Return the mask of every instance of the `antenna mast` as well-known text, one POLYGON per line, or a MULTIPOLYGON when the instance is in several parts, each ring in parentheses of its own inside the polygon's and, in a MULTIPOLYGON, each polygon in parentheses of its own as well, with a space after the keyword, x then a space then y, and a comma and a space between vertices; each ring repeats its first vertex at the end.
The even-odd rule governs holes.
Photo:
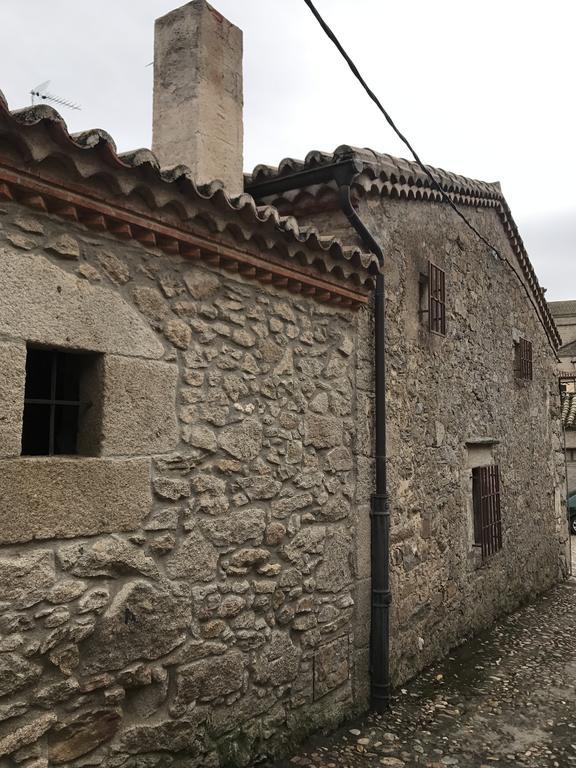
POLYGON ((34 88, 30 91, 31 99, 31 103, 34 107, 36 103, 36 99, 47 101, 76 110, 81 110, 80 106, 68 100, 51 94, 46 91, 51 81, 45 81, 34 88))

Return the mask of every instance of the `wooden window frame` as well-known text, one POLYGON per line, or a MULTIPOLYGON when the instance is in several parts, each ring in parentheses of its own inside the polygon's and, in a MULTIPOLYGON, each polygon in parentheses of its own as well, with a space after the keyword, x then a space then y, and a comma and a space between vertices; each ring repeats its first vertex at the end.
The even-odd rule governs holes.
POLYGON ((480 548, 483 562, 502 548, 502 521, 501 517, 500 474, 499 465, 486 465, 472 468, 472 475, 474 546, 480 548))
POLYGON ((428 324, 430 332, 442 336, 446 335, 446 272, 429 260, 428 265, 428 324))
POLYGON ((526 381, 533 381, 533 346, 531 341, 521 336, 516 344, 516 365, 515 370, 517 378, 526 381))

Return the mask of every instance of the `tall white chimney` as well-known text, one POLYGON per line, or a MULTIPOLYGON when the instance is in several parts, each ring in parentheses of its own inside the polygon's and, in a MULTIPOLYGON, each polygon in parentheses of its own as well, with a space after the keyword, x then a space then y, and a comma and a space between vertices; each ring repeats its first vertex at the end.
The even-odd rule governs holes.
POLYGON ((220 179, 231 196, 243 192, 243 111, 242 32, 203 0, 194 0, 155 21, 153 125, 152 148, 163 167, 185 164, 191 168, 194 180, 200 184, 220 179))

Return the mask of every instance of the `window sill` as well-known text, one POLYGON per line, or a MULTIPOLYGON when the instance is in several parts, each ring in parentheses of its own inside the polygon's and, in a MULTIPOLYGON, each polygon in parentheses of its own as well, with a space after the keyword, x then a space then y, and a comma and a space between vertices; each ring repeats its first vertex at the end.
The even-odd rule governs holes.
POLYGON ((481 550, 479 547, 473 546, 468 550, 468 562, 473 570, 478 570, 487 562, 483 560, 481 550))
POLYGON ((468 563, 474 571, 490 566, 492 563, 496 562, 500 554, 504 550, 501 548, 495 552, 489 555, 484 560, 482 557, 481 547, 477 546, 472 546, 468 552, 468 563))
POLYGON ((0 498, 3 502, 0 514, 0 544, 22 543, 37 539, 66 538, 137 529, 151 508, 150 459, 116 459, 74 456, 29 456, 0 461, 0 498))

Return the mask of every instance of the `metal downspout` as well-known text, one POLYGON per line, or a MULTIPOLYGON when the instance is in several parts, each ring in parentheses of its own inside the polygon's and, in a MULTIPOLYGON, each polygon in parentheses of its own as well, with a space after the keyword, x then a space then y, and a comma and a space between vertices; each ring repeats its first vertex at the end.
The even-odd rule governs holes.
POLYGON ((389 628, 389 617, 391 597, 389 575, 390 521, 387 488, 386 445, 386 417, 385 326, 385 284, 383 271, 384 253, 353 207, 351 200, 349 179, 339 185, 340 204, 351 225, 359 235, 366 248, 376 255, 381 268, 376 279, 373 311, 374 315, 374 364, 375 452, 375 491, 371 497, 371 621, 370 648, 370 689, 371 707, 378 712, 388 708, 390 699, 389 628))
MULTIPOLYGON (((389 635, 390 584, 389 579, 389 541, 390 521, 387 490, 386 457, 385 366, 385 285, 384 276, 381 271, 377 274, 373 309, 374 321, 375 451, 375 490, 371 497, 371 625, 370 650, 371 707, 376 710, 384 710, 389 706, 390 690, 389 635)), ((382 270, 384 265, 384 253, 353 207, 350 194, 351 180, 362 171, 362 164, 352 157, 346 157, 325 167, 309 169, 280 178, 256 182, 247 185, 246 191, 256 197, 264 197, 299 186, 312 186, 333 180, 338 184, 341 209, 367 249, 375 254, 382 270)))

